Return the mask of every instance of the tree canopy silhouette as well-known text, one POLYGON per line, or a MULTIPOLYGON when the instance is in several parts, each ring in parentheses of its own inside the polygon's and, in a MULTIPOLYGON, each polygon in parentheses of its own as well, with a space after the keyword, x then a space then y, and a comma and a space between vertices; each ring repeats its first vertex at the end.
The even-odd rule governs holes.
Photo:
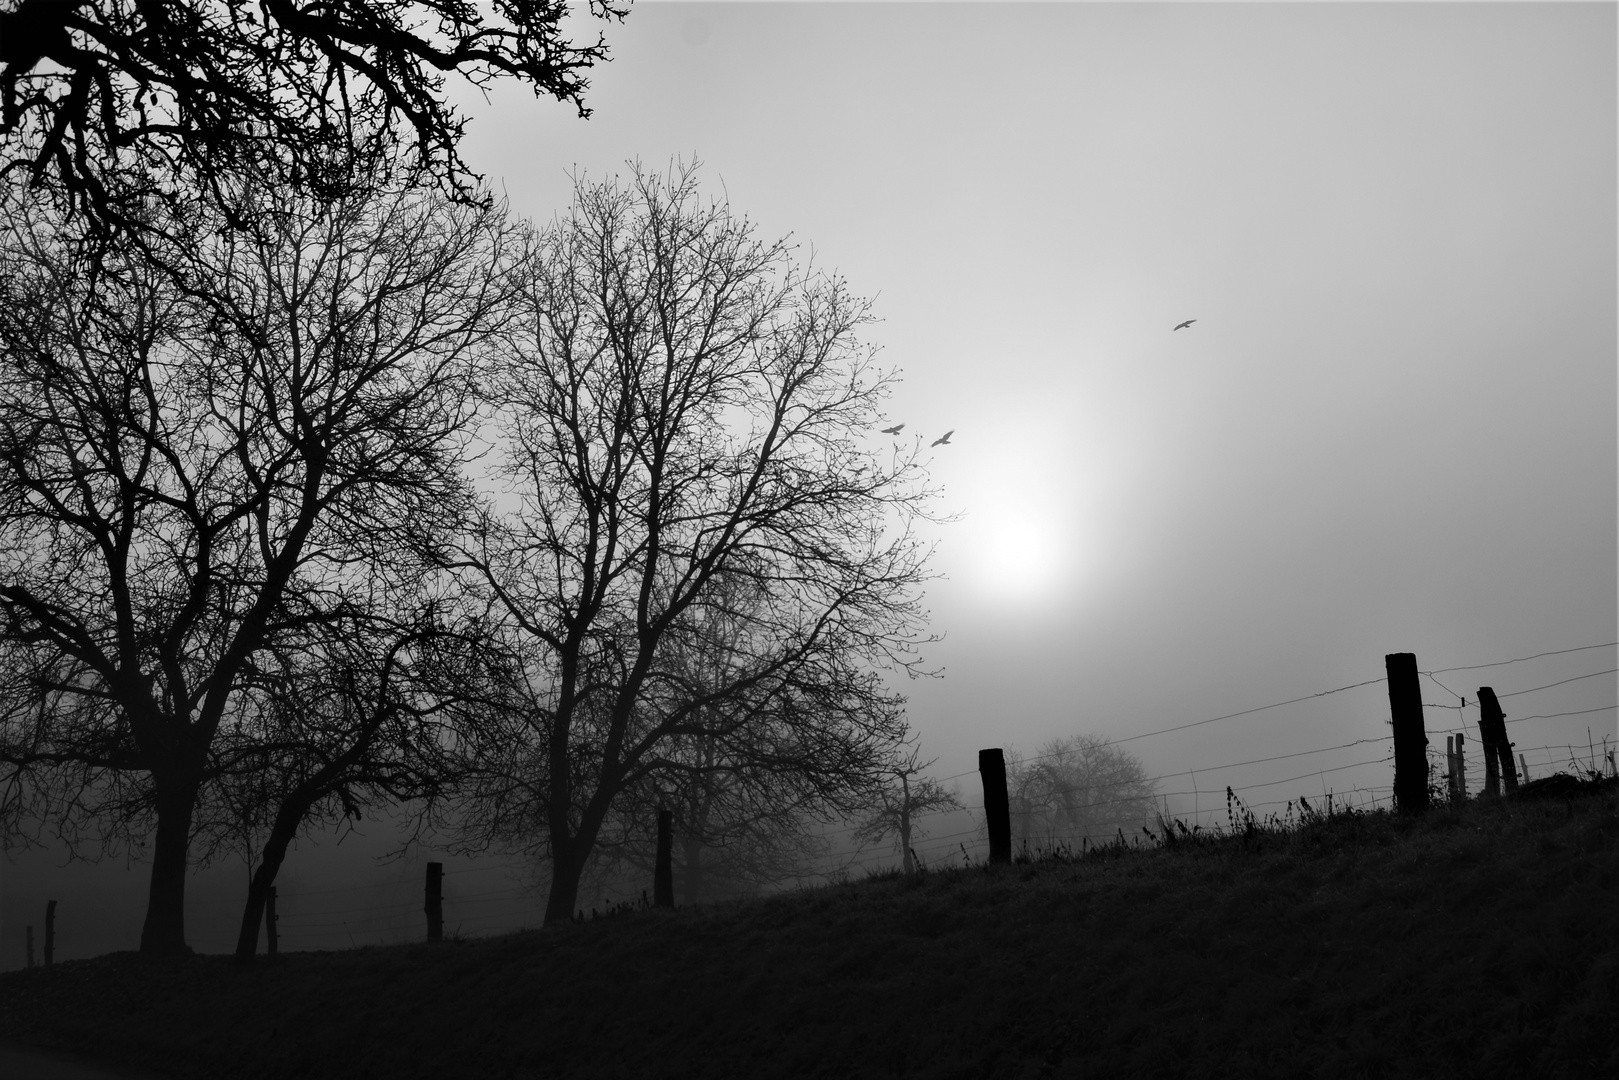
POLYGON ((511 820, 540 820, 552 872, 545 922, 571 918, 580 876, 616 803, 653 776, 690 772, 693 740, 720 740, 726 768, 793 775, 795 784, 826 799, 848 786, 867 786, 904 734, 901 698, 884 686, 884 670, 915 670, 925 634, 919 596, 927 552, 911 527, 930 496, 914 455, 882 460, 868 442, 893 379, 855 337, 869 310, 840 280, 800 267, 785 242, 760 242, 749 223, 699 195, 693 166, 658 176, 636 167, 628 183, 578 181, 572 209, 538 237, 525 323, 492 381, 502 421, 504 487, 463 561, 503 610, 526 658, 511 722, 488 747, 488 760, 509 763, 506 774, 491 777, 481 813, 492 830, 511 820))
MULTIPOLYGON (((434 0, 0 0, 0 133, 5 171, 21 169, 96 212, 120 214, 182 170, 207 188, 227 169, 274 169, 279 180, 324 198, 346 193, 367 174, 356 162, 399 142, 413 146, 417 164, 464 197, 477 190, 457 147, 466 122, 445 97, 447 79, 455 74, 480 89, 503 77, 517 80, 586 114, 584 71, 607 55, 603 38, 577 45, 564 34, 567 0, 495 0, 489 4, 434 0)), ((630 0, 588 0, 594 17, 623 19, 630 0)))
POLYGON ((377 595, 442 562, 431 550, 462 523, 467 501, 461 474, 480 358, 511 296, 510 233, 496 209, 447 205, 425 190, 373 190, 368 198, 324 203, 271 183, 248 187, 260 208, 247 229, 213 228, 208 207, 154 236, 76 234, 57 227, 56 210, 12 186, 0 188, 0 681, 0 760, 11 766, 11 813, 46 812, 65 822, 121 823, 131 834, 155 826, 143 952, 184 950, 183 896, 198 797, 220 771, 223 748, 240 749, 242 709, 273 653, 351 637, 394 610, 378 608, 377 595))

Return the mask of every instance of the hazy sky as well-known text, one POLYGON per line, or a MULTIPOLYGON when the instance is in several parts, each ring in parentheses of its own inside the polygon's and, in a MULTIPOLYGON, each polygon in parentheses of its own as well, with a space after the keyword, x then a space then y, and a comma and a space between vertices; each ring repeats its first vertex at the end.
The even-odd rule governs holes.
MULTIPOLYGON (((467 153, 528 217, 547 218, 567 204, 573 167, 593 175, 696 156, 706 188, 874 298, 879 322, 866 335, 905 376, 889 415, 926 440, 955 428, 931 469, 957 522, 937 530, 939 580, 928 592, 943 678, 911 684, 910 718, 940 776, 974 770, 977 750, 1086 731, 1117 740, 1382 677, 1385 653, 1414 652, 1424 671, 1616 641, 1619 493, 1616 396, 1616 10, 1613 4, 690 4, 653 0, 606 33, 615 59, 592 75, 591 120, 508 89, 476 102, 467 153)), ((1126 744, 1158 776, 1175 809, 1224 812, 1224 785, 1250 785, 1250 803, 1391 784, 1391 764, 1341 767, 1386 756, 1387 689, 1382 684, 1126 744), (1217 766, 1361 741, 1344 750, 1223 770, 1217 766)), ((1608 673, 1503 700, 1509 719, 1600 709, 1510 725, 1520 749, 1615 739, 1616 678, 1608 673)), ((1609 647, 1437 678, 1471 703, 1480 684, 1508 694, 1616 667, 1609 647)), ((3 966, 20 963, 19 906, 31 911, 48 890, 85 889, 36 859, 7 868, 3 966)), ((303 845, 282 878, 311 890, 368 881, 366 860, 303 845)), ((193 890, 193 909, 217 892, 233 925, 243 892, 241 868, 193 890)), ((1478 721, 1471 707, 1426 711, 1431 733, 1478 721)), ((418 870, 388 871, 408 890, 400 918, 420 922, 418 870)), ((1425 678, 1425 702, 1458 701, 1425 678)), ((1530 766, 1569 757, 1535 749, 1530 766)))

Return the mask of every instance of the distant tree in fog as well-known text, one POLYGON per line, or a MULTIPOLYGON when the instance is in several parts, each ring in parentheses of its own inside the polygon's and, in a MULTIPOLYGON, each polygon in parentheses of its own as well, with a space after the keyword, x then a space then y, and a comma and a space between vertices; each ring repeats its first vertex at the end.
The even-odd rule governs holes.
POLYGON ((692 168, 657 177, 637 168, 628 184, 577 182, 573 207, 538 239, 527 319, 489 383, 498 397, 509 503, 491 507, 463 562, 504 611, 527 661, 515 708, 482 759, 509 763, 506 776, 488 775, 477 815, 489 836, 525 817, 540 824, 552 872, 545 923, 571 918, 580 878, 616 811, 653 779, 701 774, 703 739, 727 755, 718 772, 769 777, 829 803, 869 783, 905 732, 899 698, 883 685, 884 670, 914 670, 924 633, 918 599, 926 552, 909 527, 928 497, 917 462, 901 454, 884 464, 867 445, 891 382, 854 337, 869 311, 839 280, 796 266, 785 243, 762 243, 726 206, 701 200, 692 168), (697 675, 689 661, 719 635, 729 642, 725 663, 697 675))
POLYGON ((1067 841, 1077 845, 1082 838, 1101 839, 1112 837, 1122 827, 1128 834, 1153 817, 1156 807, 1155 784, 1138 758, 1094 735, 1080 734, 1048 741, 1029 759, 1010 751, 1006 757, 1013 844, 1067 841))
POLYGON ((890 767, 886 782, 876 789, 873 808, 866 815, 855 835, 858 841, 877 844, 891 838, 901 853, 903 871, 908 875, 915 871, 913 844, 922 833, 916 823, 917 818, 933 812, 961 809, 962 805, 953 793, 944 789, 937 780, 921 775, 923 770, 932 766, 933 761, 918 762, 919 750, 914 747, 890 767))
POLYGON ((239 190, 259 208, 248 228, 227 229, 208 207, 150 207, 170 217, 152 234, 75 241, 48 207, 12 186, 0 190, 0 679, 5 680, 0 757, 11 769, 8 814, 51 817, 70 839, 82 828, 152 838, 151 887, 141 946, 144 952, 184 951, 184 890, 200 799, 250 733, 232 729, 268 671, 310 642, 339 643, 395 613, 372 603, 384 591, 404 588, 462 518, 468 502, 461 476, 479 361, 509 297, 509 232, 498 213, 399 189, 380 177, 366 198, 323 204, 245 176, 239 190))

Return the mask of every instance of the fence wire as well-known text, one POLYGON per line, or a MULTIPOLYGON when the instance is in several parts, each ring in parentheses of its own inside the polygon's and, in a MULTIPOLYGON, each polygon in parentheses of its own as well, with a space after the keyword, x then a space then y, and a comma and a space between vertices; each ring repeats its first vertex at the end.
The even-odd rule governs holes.
MULTIPOLYGON (((414 940, 421 932, 423 898, 366 904, 322 903, 319 899, 405 887, 406 881, 379 882, 279 893, 278 934, 283 948, 318 947, 338 934, 355 945, 414 940)), ((462 893, 454 882, 474 883, 465 875, 535 874, 540 866, 531 858, 444 869, 442 899, 446 932, 461 936, 487 936, 536 927, 541 889, 517 884, 462 893)), ((1448 763, 1436 743, 1439 736, 1463 736, 1463 774, 1470 796, 1484 789, 1486 771, 1475 729, 1469 732, 1465 716, 1479 705, 1434 677, 1441 674, 1497 668, 1543 658, 1619 646, 1613 642, 1543 652, 1489 663, 1418 672, 1458 702, 1423 702, 1424 708, 1457 715, 1458 724, 1428 728, 1430 777, 1443 786, 1448 763)), ((980 861, 988 851, 982 805, 918 811, 913 822, 965 814, 969 827, 931 835, 919 823, 912 844, 924 866, 980 861)), ((1605 734, 1601 741, 1514 747, 1515 761, 1523 763, 1529 780, 1558 771, 1614 771, 1612 737, 1605 734)), ((1154 786, 1181 778, 1206 776, 1392 741, 1390 730, 1341 743, 1164 773, 1145 778, 1097 785, 1092 790, 1145 783, 1154 786)), ((1152 791, 1162 808, 1173 798, 1238 796, 1392 762, 1393 753, 1280 778, 1240 784, 1152 791)), ((1379 677, 1242 710, 1118 738, 1097 745, 1116 746, 1245 717, 1387 682, 1379 677)), ((897 863, 898 853, 892 844, 833 847, 824 853, 830 876, 897 863)), ((1378 807, 1393 804, 1391 784, 1358 785, 1344 791, 1328 790, 1335 806, 1378 807)), ((1520 689, 1497 688, 1497 700, 1505 700, 1618 673, 1619 668, 1608 668, 1520 689)), ((1614 712, 1617 704, 1508 717, 1505 723, 1516 724, 1614 712)), ((1176 814, 1201 826, 1204 816, 1217 820, 1225 807, 1195 807, 1176 814)), ((1251 811, 1296 804, 1301 795, 1242 803, 1251 811)), ((1081 843, 1099 839, 1088 834, 1062 835, 1042 833, 1041 843, 1081 843)), ((1104 798, 1067 808, 1074 811, 1095 810, 1133 800, 1104 798)), ((857 832, 857 823, 827 829, 820 835, 828 842, 857 832)), ((1025 764, 1059 759, 1071 751, 1026 756, 1025 764)), ((938 779, 943 784, 975 775, 974 768, 938 779)), ((604 897, 595 896, 592 905, 613 903, 604 897)))

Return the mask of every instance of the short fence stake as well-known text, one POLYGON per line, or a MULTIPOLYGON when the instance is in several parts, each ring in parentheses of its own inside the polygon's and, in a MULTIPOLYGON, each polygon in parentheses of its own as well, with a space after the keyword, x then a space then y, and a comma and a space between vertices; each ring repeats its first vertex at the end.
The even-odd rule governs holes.
POLYGON ((1530 775, 1524 755, 1519 753, 1519 762, 1521 769, 1522 781, 1527 784, 1530 780, 1530 775))
POLYGON ((673 909, 675 905, 672 874, 672 812, 661 808, 658 813, 658 829, 656 858, 654 872, 654 907, 673 909))
POLYGON ((1428 809, 1426 737, 1422 708, 1420 683, 1414 653, 1396 653, 1385 656, 1393 731, 1395 758, 1394 798, 1398 809, 1404 813, 1419 813, 1428 809))
POLYGON ((270 886, 266 897, 265 920, 267 948, 267 955, 273 957, 278 954, 278 942, 276 904, 277 894, 275 886, 270 886))
POLYGON ((438 862, 428 862, 426 866, 426 899, 425 908, 427 919, 427 937, 430 942, 442 941, 443 932, 442 901, 442 887, 443 865, 438 862))
POLYGON ((989 863, 1011 863, 1010 815, 1004 756, 1002 748, 990 748, 979 751, 979 766, 984 792, 984 806, 989 837, 989 863))
POLYGON ((34 929, 32 925, 26 926, 26 966, 29 968, 35 967, 34 929))
POLYGON ((1454 736, 1446 735, 1446 789, 1448 799, 1453 802, 1458 799, 1458 786, 1457 779, 1458 767, 1454 736))
POLYGON ((54 959, 55 930, 54 923, 57 900, 50 900, 47 904, 45 920, 45 930, 43 960, 46 967, 52 966, 54 959))
POLYGON ((1467 799, 1467 791, 1464 748, 1465 736, 1459 732, 1455 737, 1455 750, 1456 754, 1455 765, 1456 789, 1457 797, 1462 800, 1467 799))

